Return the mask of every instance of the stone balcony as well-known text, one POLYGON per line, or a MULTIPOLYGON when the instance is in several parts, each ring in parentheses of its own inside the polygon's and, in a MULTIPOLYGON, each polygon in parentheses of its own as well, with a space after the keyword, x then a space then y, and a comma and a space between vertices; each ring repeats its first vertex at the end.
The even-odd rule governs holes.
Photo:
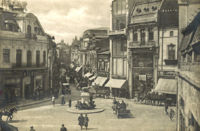
POLYGON ((122 29, 118 30, 115 30, 109 31, 108 35, 110 36, 119 35, 126 35, 126 29, 122 29))
POLYGON ((156 46, 156 42, 154 41, 143 42, 143 43, 139 41, 130 41, 132 42, 128 42, 128 48, 148 48, 155 47, 156 46))
POLYGON ((10 31, 0 30, 0 35, 1 33, 0 38, 7 39, 27 39, 37 41, 43 41, 47 42, 48 41, 47 36, 38 35, 34 34, 27 34, 20 32, 14 32, 10 31))

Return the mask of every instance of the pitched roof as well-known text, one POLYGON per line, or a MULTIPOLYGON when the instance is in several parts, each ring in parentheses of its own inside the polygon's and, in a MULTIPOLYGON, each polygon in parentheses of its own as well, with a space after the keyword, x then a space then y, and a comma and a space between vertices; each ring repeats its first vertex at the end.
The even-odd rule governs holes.
POLYGON ((200 11, 195 17, 191 23, 182 31, 183 36, 184 34, 181 44, 181 51, 183 52, 191 47, 191 44, 195 44, 193 43, 200 40, 200 35, 199 37, 200 31, 200 11))

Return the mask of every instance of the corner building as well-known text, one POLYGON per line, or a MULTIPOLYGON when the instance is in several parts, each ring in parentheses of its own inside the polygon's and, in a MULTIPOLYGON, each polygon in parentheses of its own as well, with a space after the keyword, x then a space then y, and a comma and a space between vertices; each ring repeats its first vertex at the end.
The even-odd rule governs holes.
POLYGON ((40 96, 45 95, 45 93, 48 89, 48 69, 47 65, 48 47, 48 38, 41 25, 39 21, 35 15, 31 13, 26 13, 22 10, 18 11, 11 9, 8 10, 1 8, 0 13, 0 79, 3 99, 7 100, 6 103, 13 102, 17 99, 21 98, 26 99, 33 98, 34 94, 40 96))

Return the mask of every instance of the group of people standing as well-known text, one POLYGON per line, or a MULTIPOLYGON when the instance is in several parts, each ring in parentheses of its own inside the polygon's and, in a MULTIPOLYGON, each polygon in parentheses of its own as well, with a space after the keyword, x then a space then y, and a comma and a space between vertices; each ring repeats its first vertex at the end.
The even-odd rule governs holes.
POLYGON ((79 118, 78 116, 78 122, 80 123, 78 123, 80 126, 82 131, 83 127, 84 125, 87 131, 89 119, 86 113, 84 117, 83 114, 80 114, 79 118))

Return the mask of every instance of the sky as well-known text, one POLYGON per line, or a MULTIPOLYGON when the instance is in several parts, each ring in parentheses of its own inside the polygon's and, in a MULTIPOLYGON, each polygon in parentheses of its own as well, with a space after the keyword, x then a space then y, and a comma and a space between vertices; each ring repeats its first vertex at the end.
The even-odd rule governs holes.
POLYGON ((46 33, 55 36, 56 42, 60 42, 63 39, 66 43, 71 44, 73 38, 76 36, 80 37, 83 33, 86 30, 91 28, 102 27, 109 27, 110 23, 110 12, 111 0, 26 0, 28 4, 27 7, 28 12, 34 13, 38 18, 46 33))

